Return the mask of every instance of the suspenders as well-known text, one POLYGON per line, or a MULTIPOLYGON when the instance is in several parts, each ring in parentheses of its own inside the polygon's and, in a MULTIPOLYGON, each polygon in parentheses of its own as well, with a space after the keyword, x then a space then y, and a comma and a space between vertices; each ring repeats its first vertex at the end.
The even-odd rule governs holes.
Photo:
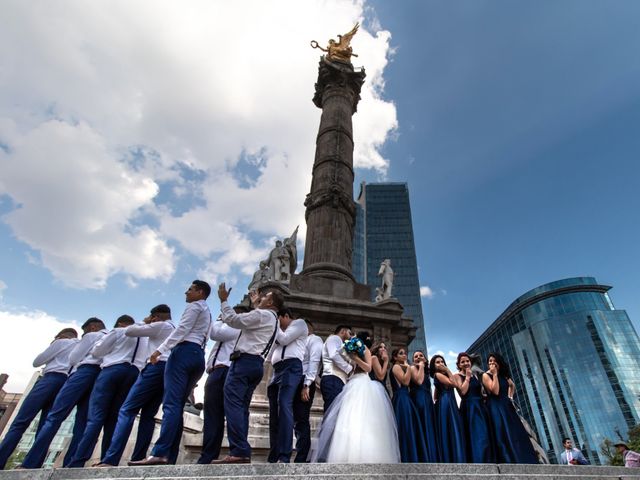
MULTIPOLYGON (((276 312, 269 310, 274 316, 275 322, 275 326, 274 331, 270 339, 264 349, 260 355, 265 358, 269 352, 274 341, 278 330, 278 318, 276 312)), ((238 344, 239 340, 243 332, 242 329, 237 339, 232 353, 230 357, 231 360, 235 360, 239 358, 242 352, 237 351, 236 348, 238 344)))
POLYGON ((274 341, 277 333, 278 327, 278 318, 276 313, 272 310, 269 311, 274 314, 275 320, 275 325, 274 332, 262 353, 261 352, 261 356, 266 357, 269 352, 274 341))
POLYGON ((134 365, 140 342, 140 337, 138 337, 136 343, 132 357, 130 362, 133 366, 134 365))

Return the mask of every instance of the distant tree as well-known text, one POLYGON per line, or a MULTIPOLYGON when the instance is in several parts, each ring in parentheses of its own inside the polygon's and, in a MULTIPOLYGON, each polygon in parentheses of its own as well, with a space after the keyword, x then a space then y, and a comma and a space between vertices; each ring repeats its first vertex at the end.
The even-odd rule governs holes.
MULTIPOLYGON (((614 466, 620 466, 624 465, 622 457, 613 445, 619 442, 608 439, 610 438, 605 438, 601 445, 600 451, 607 459, 607 464, 614 466)), ((626 442, 630 449, 634 451, 640 451, 640 425, 637 425, 628 430, 628 439, 626 442)))

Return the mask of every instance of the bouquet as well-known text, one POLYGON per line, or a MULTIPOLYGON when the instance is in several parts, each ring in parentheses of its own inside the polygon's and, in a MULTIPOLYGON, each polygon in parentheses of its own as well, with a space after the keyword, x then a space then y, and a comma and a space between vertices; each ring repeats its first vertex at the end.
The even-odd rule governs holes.
POLYGON ((343 347, 346 353, 351 354, 356 353, 360 358, 364 358, 365 346, 363 342, 358 337, 354 337, 344 342, 343 347))

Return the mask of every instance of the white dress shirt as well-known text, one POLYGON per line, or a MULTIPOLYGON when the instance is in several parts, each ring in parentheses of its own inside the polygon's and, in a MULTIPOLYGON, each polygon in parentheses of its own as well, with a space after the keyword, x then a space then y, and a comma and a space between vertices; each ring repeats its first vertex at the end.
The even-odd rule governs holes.
POLYGON ((206 367, 207 372, 210 372, 214 367, 219 365, 230 366, 231 362, 230 357, 241 330, 231 327, 219 320, 213 322, 210 332, 210 338, 215 342, 213 345, 207 360, 206 367))
POLYGON ((278 324, 276 312, 266 309, 258 309, 245 313, 237 314, 226 301, 221 303, 222 319, 223 322, 242 331, 235 349, 240 352, 255 355, 261 355, 269 342, 278 324))
MULTIPOLYGON (((147 347, 144 353, 145 361, 148 361, 151 354, 158 349, 163 342, 172 334, 176 327, 169 321, 157 321, 149 324, 137 324, 129 326, 125 330, 125 336, 130 337, 147 337, 147 347)), ((165 361, 168 359, 170 352, 162 353, 158 359, 160 361, 165 361)))
POLYGON ((308 328, 304 319, 294 319, 284 331, 278 327, 278 331, 276 336, 275 343, 270 355, 271 363, 275 365, 283 360, 296 358, 302 361, 304 357, 306 348, 306 342, 308 334, 308 328))
POLYGON ((303 367, 304 381, 304 386, 309 386, 316 380, 318 373, 322 356, 323 342, 321 338, 314 334, 312 334, 307 336, 305 347, 305 354, 302 363, 303 367))
POLYGON ((50 373, 61 373, 68 374, 70 367, 69 360, 69 356, 74 347, 80 340, 76 338, 70 339, 63 338, 54 340, 49 346, 34 359, 33 363, 33 367, 37 368, 43 365, 46 365, 42 372, 43 374, 50 373))
POLYGON ((133 365, 140 370, 145 366, 147 347, 147 337, 142 337, 134 338, 125 335, 126 328, 113 328, 103 339, 96 343, 92 350, 92 354, 96 357, 102 358, 101 368, 104 369, 111 366, 126 363, 133 365))
POLYGON ((74 367, 74 370, 81 365, 100 365, 103 359, 92 355, 92 347, 107 334, 109 330, 103 329, 96 332, 91 332, 84 334, 78 343, 74 347, 69 356, 70 367, 74 367))
POLYGON ((211 315, 207 303, 203 300, 198 300, 187 305, 178 325, 168 338, 156 349, 162 354, 170 352, 175 346, 182 342, 191 342, 200 345, 204 348, 208 337, 211 321, 211 315))
POLYGON ((323 376, 330 375, 338 376, 342 381, 346 383, 348 374, 354 369, 353 365, 346 360, 342 355, 343 340, 337 335, 332 335, 327 338, 324 344, 322 356, 323 366, 323 376))

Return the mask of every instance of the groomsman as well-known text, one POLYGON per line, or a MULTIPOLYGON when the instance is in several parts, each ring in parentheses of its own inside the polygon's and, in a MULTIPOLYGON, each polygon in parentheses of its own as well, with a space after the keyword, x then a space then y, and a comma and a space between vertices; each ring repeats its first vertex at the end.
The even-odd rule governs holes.
POLYGON ((118 412, 142 368, 146 358, 146 339, 134 338, 125 336, 125 329, 135 323, 133 318, 128 315, 122 315, 117 320, 112 331, 108 334, 93 347, 92 354, 96 357, 102 358, 101 371, 96 379, 89 402, 89 412, 86 428, 73 457, 67 466, 71 468, 82 468, 91 457, 101 432, 104 426, 104 432, 102 440, 102 456, 107 452, 113 435, 118 412))
POLYGON ((273 373, 269 383, 267 391, 270 411, 269 427, 270 433, 270 452, 268 458, 269 463, 289 463, 293 446, 293 432, 294 422, 293 407, 294 397, 303 379, 303 370, 302 361, 304 357, 308 330, 307 325, 303 319, 294 319, 290 310, 285 308, 279 314, 279 326, 274 347, 271 352, 270 357, 273 368, 273 373))
POLYGON ((351 327, 344 325, 340 325, 335 328, 334 334, 328 337, 324 344, 322 353, 323 371, 320 387, 324 403, 324 411, 326 412, 333 401, 342 390, 347 380, 348 376, 354 368, 341 354, 343 343, 352 336, 351 327))
POLYGON ((306 463, 311 444, 310 412, 312 407, 316 388, 316 379, 318 378, 322 356, 323 342, 321 338, 314 334, 314 328, 310 321, 305 319, 308 330, 308 335, 305 342, 305 351, 302 363, 303 371, 303 381, 301 382, 294 398, 293 408, 294 418, 294 429, 296 437, 296 452, 295 463, 306 463))
MULTIPOLYGON (((155 426, 155 417, 161 404, 164 387, 164 377, 165 367, 169 354, 166 353, 160 356, 156 364, 147 363, 129 392, 125 401, 120 409, 112 441, 110 447, 97 466, 103 467, 118 466, 122 456, 135 421, 136 415, 140 413, 136 441, 131 460, 136 461, 146 458, 148 449, 151 442, 155 426)), ((147 339, 147 348, 144 357, 148 360, 149 355, 153 352, 168 338, 175 328, 171 322, 171 312, 169 306, 161 304, 152 308, 149 315, 142 324, 132 325, 126 329, 124 333, 126 337, 137 338, 142 337, 147 339)), ((177 457, 177 447, 171 457, 177 457)))
POLYGON ((33 364, 35 368, 45 365, 42 374, 22 403, 20 409, 0 445, 0 470, 4 469, 7 461, 20 441, 24 433, 38 413, 40 413, 40 419, 37 430, 39 432, 56 397, 68 377, 69 367, 69 354, 78 341, 76 329, 66 328, 59 332, 49 346, 33 360, 33 364))
POLYGON ((189 395, 205 370, 204 350, 208 337, 211 324, 211 314, 206 301, 211 291, 209 284, 201 280, 194 280, 185 293, 187 306, 177 327, 165 341, 152 354, 149 361, 153 364, 159 363, 161 355, 170 352, 165 369, 163 402, 163 415, 160 433, 150 456, 143 460, 127 462, 130 466, 145 465, 163 465, 175 461, 170 455, 182 436, 182 423, 184 406, 189 395))
POLYGON ((250 292, 252 305, 257 305, 256 309, 248 313, 236 314, 227 301, 231 289, 226 290, 224 282, 219 286, 218 293, 221 304, 223 322, 241 331, 231 356, 232 362, 224 386, 224 408, 227 421, 227 434, 231 454, 222 459, 213 461, 214 464, 242 463, 251 463, 251 447, 248 441, 249 407, 253 393, 263 376, 263 362, 271 347, 277 332, 278 323, 277 312, 281 310, 284 302, 282 294, 274 289, 260 294, 254 291, 250 292))
POLYGON ((21 464, 21 468, 33 469, 41 467, 46 457, 51 443, 63 422, 76 406, 76 412, 72 438, 63 461, 63 466, 67 466, 72 459, 86 426, 90 395, 96 379, 100 371, 100 366, 102 359, 92 355, 91 351, 95 344, 108 333, 104 324, 99 318, 91 317, 81 327, 84 333, 81 339, 74 347, 69 355, 69 362, 73 369, 71 374, 58 393, 42 427, 35 437, 34 442, 21 464))
POLYGON ((207 361, 206 370, 208 374, 204 389, 204 408, 203 445, 201 455, 197 462, 199 464, 209 464, 213 460, 219 458, 224 432, 225 417, 224 412, 224 385, 231 362, 230 357, 239 335, 240 331, 223 323, 220 317, 213 323, 210 333, 210 338, 216 342, 213 346, 207 361))

